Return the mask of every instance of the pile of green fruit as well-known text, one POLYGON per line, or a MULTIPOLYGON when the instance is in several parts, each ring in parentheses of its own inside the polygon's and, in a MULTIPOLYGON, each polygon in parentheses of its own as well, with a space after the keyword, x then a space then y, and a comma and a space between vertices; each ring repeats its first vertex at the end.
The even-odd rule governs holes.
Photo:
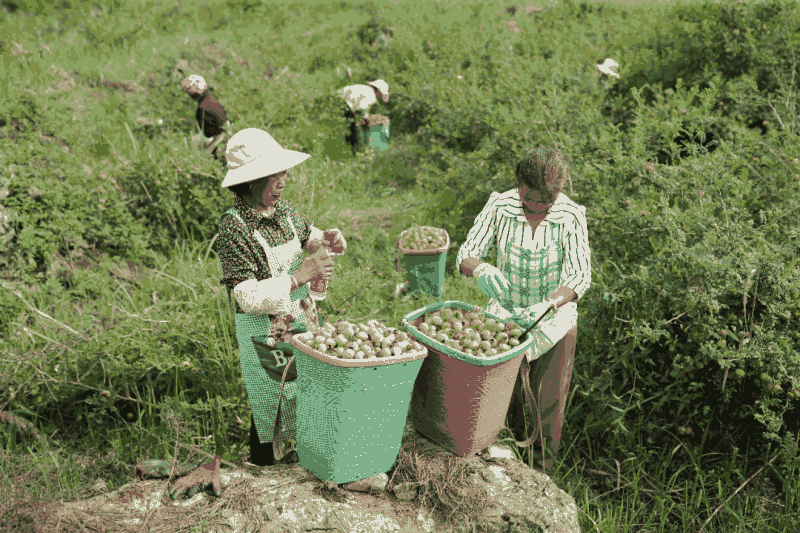
POLYGON ((380 358, 405 356, 412 352, 423 351, 427 349, 415 340, 410 334, 396 329, 387 327, 376 320, 369 321, 365 324, 354 324, 346 320, 340 320, 335 325, 328 323, 312 332, 309 347, 324 355, 345 359, 361 359, 380 358))
POLYGON ((401 245, 408 250, 419 251, 426 251, 444 248, 447 243, 447 234, 446 230, 439 228, 417 226, 408 229, 401 233, 401 245))
POLYGON ((505 323, 487 316, 477 309, 469 311, 455 308, 446 308, 425 315, 423 319, 415 328, 428 337, 453 350, 474 357, 492 357, 506 352, 520 345, 520 338, 522 331, 518 325, 510 321, 505 323))

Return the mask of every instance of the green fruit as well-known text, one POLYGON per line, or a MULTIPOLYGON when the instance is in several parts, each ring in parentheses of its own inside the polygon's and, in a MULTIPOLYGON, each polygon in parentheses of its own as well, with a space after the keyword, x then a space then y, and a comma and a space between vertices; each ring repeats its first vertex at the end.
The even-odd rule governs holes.
POLYGON ((735 372, 738 377, 743 378, 745 375, 745 371, 742 369, 737 369, 735 372))
POLYGON ((454 315, 454 314, 453 310, 449 308, 446 308, 442 310, 442 314, 441 316, 446 320, 450 320, 454 315))
POLYGON ((484 340, 478 343, 481 350, 487 351, 492 348, 491 344, 488 341, 484 340))
POLYGON ((513 347, 519 346, 520 342, 517 338, 512 338, 508 340, 508 344, 513 347))
POLYGON ((504 343, 497 346, 497 350, 501 353, 503 353, 507 352, 511 350, 511 346, 508 344, 504 343))
POLYGON ((444 322, 440 316, 435 316, 433 317, 432 317, 431 321, 433 325, 442 326, 444 322))

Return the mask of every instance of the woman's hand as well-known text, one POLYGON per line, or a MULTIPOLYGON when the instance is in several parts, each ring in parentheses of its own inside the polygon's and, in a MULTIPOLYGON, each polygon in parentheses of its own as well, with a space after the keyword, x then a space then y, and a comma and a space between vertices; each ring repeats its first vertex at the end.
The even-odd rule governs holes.
POLYGON ((502 299, 508 291, 510 287, 509 283, 501 271, 489 263, 484 263, 474 270, 473 275, 477 277, 477 284, 479 289, 490 298, 502 299))
POLYGON ((324 231, 324 239, 331 248, 332 253, 343 254, 347 248, 347 244, 342 233, 338 228, 335 228, 324 231))
POLYGON ((334 264, 333 257, 324 248, 319 250, 315 253, 306 257, 294 275, 298 282, 305 283, 310 280, 319 278, 324 279, 330 279, 333 273, 334 264))
MULTIPOLYGON (((550 300, 546 300, 537 304, 535 304, 515 314, 508 319, 518 324, 521 328, 526 329, 530 326, 545 313, 550 306, 556 303, 550 300)), ((553 312, 548 316, 552 316, 553 312)))

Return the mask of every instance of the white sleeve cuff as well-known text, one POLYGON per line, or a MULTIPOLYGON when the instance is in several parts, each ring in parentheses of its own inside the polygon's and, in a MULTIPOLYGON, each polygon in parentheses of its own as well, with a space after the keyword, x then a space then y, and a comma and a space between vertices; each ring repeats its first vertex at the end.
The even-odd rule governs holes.
POLYGON ((479 265, 473 272, 473 277, 476 278, 480 277, 481 274, 490 266, 492 266, 488 263, 484 262, 479 265))
POLYGON ((312 225, 311 224, 310 229, 311 231, 309 239, 313 239, 315 238, 320 240, 320 241, 324 238, 324 234, 323 230, 321 230, 312 225))
POLYGON ((277 314, 290 312, 290 297, 291 281, 289 275, 285 275, 260 281, 253 279, 246 280, 235 287, 233 292, 237 302, 244 312, 248 314, 277 314))

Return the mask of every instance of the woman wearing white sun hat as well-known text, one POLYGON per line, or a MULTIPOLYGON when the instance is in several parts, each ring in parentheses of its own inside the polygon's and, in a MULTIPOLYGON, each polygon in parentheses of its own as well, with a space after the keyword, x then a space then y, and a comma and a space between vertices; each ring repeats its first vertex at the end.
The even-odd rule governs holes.
MULTIPOLYGON (((309 295, 308 281, 318 277, 329 280, 334 268, 333 259, 324 252, 303 258, 303 251, 323 240, 323 232, 313 226, 282 196, 288 178, 287 171, 309 158, 309 154, 284 149, 266 131, 250 128, 238 132, 228 141, 226 155, 228 170, 221 187, 229 188, 235 195, 234 206, 221 216, 217 242, 223 275, 220 281, 234 297, 235 321, 243 377, 253 415, 250 437, 251 463, 261 466, 273 463, 275 456, 272 442, 280 386, 269 378, 262 366, 252 341, 253 336, 270 335, 274 325, 290 323, 289 329, 301 329, 317 320, 316 305, 309 295)), ((282 433, 278 442, 295 439, 296 381, 284 383, 281 407, 282 433)), ((329 231, 336 234, 331 251, 341 255, 346 249, 346 242, 341 232, 335 228, 329 231)))
POLYGON ((347 106, 344 110, 344 116, 350 120, 350 130, 347 140, 351 146, 355 147, 358 139, 357 126, 358 122, 367 118, 369 108, 376 103, 379 99, 387 104, 389 97, 389 85, 383 80, 379 79, 374 81, 369 82, 365 85, 361 84, 348 86, 339 90, 337 94, 346 101, 347 106))

